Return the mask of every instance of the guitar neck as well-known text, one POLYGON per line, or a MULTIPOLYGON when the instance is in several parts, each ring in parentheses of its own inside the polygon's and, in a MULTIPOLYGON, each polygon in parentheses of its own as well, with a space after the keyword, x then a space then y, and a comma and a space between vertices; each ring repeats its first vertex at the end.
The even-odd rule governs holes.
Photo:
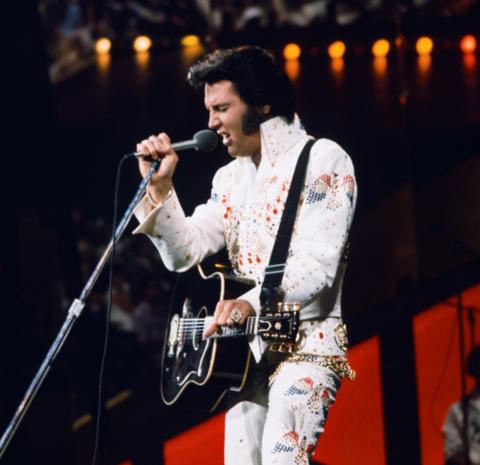
MULTIPOLYGON (((299 317, 297 310, 277 313, 266 313, 265 315, 249 317, 244 325, 231 327, 227 326, 222 326, 220 331, 208 337, 210 338, 220 338, 259 335, 265 340, 270 341, 280 341, 293 340, 297 334, 299 317)), ((186 337, 196 339, 203 338, 203 332, 213 323, 213 316, 209 316, 202 318, 178 318, 174 326, 171 326, 172 343, 178 339, 182 340, 186 337)))
MULTIPOLYGON (((247 318, 246 324, 240 327, 239 326, 231 327, 226 326, 221 328, 223 332, 214 334, 208 337, 210 338, 218 338, 233 337, 255 335, 257 334, 257 317, 253 316, 247 318)), ((182 334, 190 334, 195 331, 202 335, 204 331, 213 321, 213 317, 209 316, 204 318, 180 318, 179 333, 182 334)))

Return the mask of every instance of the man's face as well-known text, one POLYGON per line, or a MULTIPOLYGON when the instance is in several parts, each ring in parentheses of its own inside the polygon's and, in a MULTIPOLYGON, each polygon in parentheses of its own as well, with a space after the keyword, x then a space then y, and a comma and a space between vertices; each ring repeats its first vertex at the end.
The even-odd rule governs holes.
POLYGON ((251 156, 254 161, 258 161, 260 156, 261 151, 260 134, 258 129, 246 135, 243 129, 243 119, 248 111, 247 105, 240 97, 231 81, 223 80, 212 84, 206 84, 204 100, 205 106, 209 112, 209 128, 215 130, 222 138, 222 142, 227 148, 229 154, 234 157, 243 156, 251 156))

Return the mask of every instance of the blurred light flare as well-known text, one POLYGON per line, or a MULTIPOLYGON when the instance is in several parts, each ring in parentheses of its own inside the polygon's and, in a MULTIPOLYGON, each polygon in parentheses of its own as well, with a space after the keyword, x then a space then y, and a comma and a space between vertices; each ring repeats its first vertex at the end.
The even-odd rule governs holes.
POLYGON ((285 64, 285 71, 290 80, 293 82, 297 81, 298 78, 300 73, 300 64, 298 60, 287 60, 285 64))
POLYGON ((110 64, 110 60, 111 60, 110 54, 106 53, 99 53, 96 58, 97 66, 101 73, 104 74, 108 72, 110 64))
POLYGON ((344 59, 342 58, 333 58, 330 63, 331 68, 334 73, 334 74, 339 75, 343 72, 344 68, 344 59))
POLYGON ((137 52, 135 55, 135 61, 137 66, 139 70, 144 71, 147 69, 149 63, 150 57, 150 53, 147 51, 143 51, 141 52, 137 52))
POLYGON ((372 46, 372 53, 374 57, 386 57, 388 54, 390 50, 390 44, 388 40, 384 39, 378 39, 380 40, 376 40, 372 46))
POLYGON ((382 78, 386 75, 387 67, 387 58, 384 56, 375 56, 374 59, 373 65, 375 74, 377 78, 382 78))
POLYGON ((328 54, 331 59, 339 59, 343 57, 346 51, 346 46, 344 42, 340 41, 336 41, 329 45, 328 50, 328 54))
POLYGON ((133 42, 133 47, 135 51, 140 53, 145 52, 146 52, 151 49, 152 44, 152 40, 147 36, 142 35, 136 37, 133 42))
POLYGON ((418 67, 420 73, 425 75, 426 73, 427 75, 430 70, 431 66, 431 56, 427 54, 423 55, 419 55, 417 63, 418 67))
POLYGON ((192 47, 199 46, 201 42, 199 37, 196 35, 185 35, 181 40, 181 45, 184 47, 192 47))
POLYGON ((110 52, 112 45, 110 39, 106 38, 98 38, 95 44, 95 49, 97 54, 102 55, 108 54, 110 52))
POLYGON ((461 39, 460 44, 460 48, 462 52, 466 54, 470 54, 475 52, 477 48, 477 41, 474 35, 466 35, 461 39))
POLYGON ((302 51, 299 45, 294 43, 289 43, 284 47, 283 51, 283 55, 286 61, 287 60, 298 60, 301 55, 302 51))
POLYGON ((434 44, 432 39, 430 37, 426 36, 421 36, 423 37, 418 38, 416 42, 416 50, 419 55, 428 55, 432 52, 434 44))

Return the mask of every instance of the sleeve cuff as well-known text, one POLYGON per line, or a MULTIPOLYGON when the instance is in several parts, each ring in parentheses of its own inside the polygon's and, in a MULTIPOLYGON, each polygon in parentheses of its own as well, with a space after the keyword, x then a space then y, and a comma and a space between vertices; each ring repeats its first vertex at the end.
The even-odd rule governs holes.
MULTIPOLYGON (((260 295, 261 285, 258 285, 251 289, 251 290, 240 296, 237 298, 249 302, 255 311, 257 315, 260 313, 261 306, 260 305, 260 295)), ((259 363, 268 345, 261 337, 257 335, 252 338, 249 343, 250 349, 254 358, 257 363, 259 363)))
POLYGON ((250 304, 253 308, 255 310, 256 314, 259 314, 261 308, 260 303, 260 293, 261 287, 262 286, 258 285, 242 295, 237 298, 243 300, 244 300, 250 303, 250 304))
POLYGON ((146 195, 140 201, 135 208, 134 213, 135 216, 140 223, 138 227, 133 230, 132 234, 143 234, 152 235, 154 232, 156 220, 159 213, 163 208, 173 207, 176 197, 176 192, 173 189, 167 194, 166 198, 155 206, 154 207, 146 195))

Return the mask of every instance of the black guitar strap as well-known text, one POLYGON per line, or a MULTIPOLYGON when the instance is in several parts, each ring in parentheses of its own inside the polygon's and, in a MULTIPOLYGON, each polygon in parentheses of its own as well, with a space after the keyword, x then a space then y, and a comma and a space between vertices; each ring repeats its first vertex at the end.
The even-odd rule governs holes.
POLYGON ((268 265, 265 270, 265 275, 260 294, 260 302, 262 307, 262 311, 267 307, 272 307, 283 300, 283 293, 281 289, 281 285, 288 255, 289 248, 294 225, 296 218, 300 196, 304 185, 310 152, 312 146, 316 141, 311 138, 305 145, 298 159, 292 179, 279 227, 268 265))

